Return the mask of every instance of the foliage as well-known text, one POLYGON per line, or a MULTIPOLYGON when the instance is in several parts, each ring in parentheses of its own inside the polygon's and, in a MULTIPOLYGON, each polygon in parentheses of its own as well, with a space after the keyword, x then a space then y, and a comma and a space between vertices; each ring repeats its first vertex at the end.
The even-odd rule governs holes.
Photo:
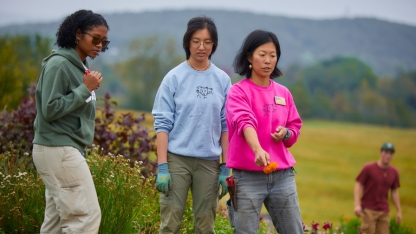
MULTIPOLYGON (((142 125, 144 118, 144 113, 137 118, 131 113, 123 113, 116 119, 115 112, 111 107, 111 104, 116 105, 116 103, 110 100, 110 95, 107 93, 103 99, 104 103, 104 108, 98 110, 98 114, 95 121, 95 128, 94 143, 100 146, 100 150, 105 156, 109 153, 117 155, 122 155, 131 160, 130 166, 134 166, 134 161, 142 161, 144 170, 142 170, 142 174, 147 178, 152 174, 156 174, 156 161, 149 156, 155 151, 155 137, 150 137, 148 128, 142 125)), ((23 98, 16 110, 7 111, 3 110, 0 115, 0 135, 5 137, 0 138, 0 153, 12 150, 8 147, 13 146, 19 156, 23 156, 26 152, 30 156, 32 152, 32 142, 34 135, 33 123, 36 116, 36 105, 34 97, 36 86, 33 82, 28 89, 28 96, 23 98), (14 144, 7 144, 10 142, 14 144)))
POLYGON ((117 117, 116 118, 114 108, 111 108, 111 104, 116 105, 118 104, 115 102, 111 102, 109 93, 107 93, 104 98, 104 108, 99 110, 95 123, 94 143, 100 146, 100 153, 107 154, 111 153, 117 155, 122 155, 126 158, 130 159, 130 164, 133 168, 135 161, 140 161, 144 169, 140 172, 146 177, 156 174, 157 162, 149 157, 150 153, 155 152, 155 134, 152 138, 149 134, 149 130, 142 124, 145 116, 143 112, 137 119, 132 113, 124 113, 117 117))
MULTIPOLYGON (((341 225, 339 229, 342 233, 347 234, 354 234, 361 233, 360 230, 361 223, 360 219, 356 218, 354 218, 345 223, 344 223, 342 219, 340 219, 341 221, 341 225)), ((412 230, 405 226, 396 224, 395 220, 391 218, 390 223, 390 233, 399 234, 411 234, 415 233, 412 230)))
POLYGON ((10 146, 11 151, 8 151, 0 155, 0 228, 4 230, 7 233, 34 233, 38 232, 43 219, 44 208, 45 204, 44 187, 42 181, 35 171, 31 162, 31 158, 27 154, 23 156, 19 156, 18 151, 14 149, 16 147, 10 146))
POLYGON ((128 101, 127 108, 132 109, 149 111, 152 109, 157 90, 163 78, 170 69, 179 64, 182 60, 177 54, 175 47, 175 43, 173 39, 162 39, 156 36, 152 36, 144 39, 133 39, 129 45, 129 51, 133 56, 126 60, 113 65, 117 75, 120 77, 128 91, 128 101))
POLYGON ((2 94, 0 97, 0 109, 4 108, 10 110, 16 108, 19 103, 30 83, 36 80, 42 68, 41 63, 42 59, 48 55, 51 49, 50 44, 51 40, 47 38, 43 38, 38 35, 33 36, 25 35, 6 36, 0 36, 0 93, 2 94))
POLYGON ((341 217, 340 222, 341 224, 340 228, 344 234, 355 234, 360 233, 360 227, 361 223, 360 219, 356 218, 350 220, 345 223, 344 222, 344 221, 341 217))
POLYGON ((2 136, 0 139, 0 153, 12 150, 9 146, 13 146, 18 156, 23 156, 23 154, 28 152, 31 154, 32 145, 32 141, 34 137, 33 123, 35 119, 36 115, 36 105, 34 97, 36 87, 34 82, 29 86, 28 91, 29 95, 23 98, 19 104, 17 110, 11 110, 10 112, 3 110, 0 114, 0 135, 2 136), (14 144, 7 144, 10 142, 14 144))
POLYGON ((399 234, 414 234, 414 232, 409 228, 405 226, 396 224, 395 220, 393 219, 391 219, 390 222, 390 233, 399 234))
MULTIPOLYGON (((145 178, 142 174, 141 162, 135 162, 136 167, 129 167, 130 160, 124 157, 111 154, 103 155, 99 153, 98 147, 94 147, 89 150, 87 159, 94 181, 102 213, 102 218, 100 228, 100 233, 157 233, 160 224, 158 194, 157 190, 152 187, 155 181, 155 176, 145 178)), ((7 233, 38 233, 43 220, 45 203, 44 188, 42 181, 34 169, 29 157, 16 157, 16 150, 0 153, 0 206, 0 229, 7 233)), ((193 212, 191 207, 192 201, 189 196, 182 224, 181 233, 193 233, 193 212)), ((230 226, 223 207, 219 209, 215 225, 216 233, 232 233, 230 226)))
POLYGON ((140 230, 144 233, 152 233, 158 227, 158 203, 154 201, 157 196, 157 191, 152 187, 155 182, 155 177, 151 176, 147 178, 143 177, 141 173, 146 169, 142 167, 142 161, 135 161, 136 167, 129 167, 130 160, 120 155, 114 155, 110 153, 106 155, 99 153, 99 146, 91 148, 88 153, 87 161, 90 167, 99 200, 102 213, 102 219, 100 227, 100 233, 136 233, 140 230))
POLYGON ((356 122, 405 127, 416 127, 416 122, 412 120, 416 119, 416 72, 402 73, 396 79, 390 78, 377 78, 370 67, 368 65, 356 58, 346 57, 337 57, 322 61, 309 67, 303 68, 295 66, 290 67, 288 76, 286 80, 283 78, 282 83, 287 85, 292 92, 297 107, 302 118, 315 118, 356 122))

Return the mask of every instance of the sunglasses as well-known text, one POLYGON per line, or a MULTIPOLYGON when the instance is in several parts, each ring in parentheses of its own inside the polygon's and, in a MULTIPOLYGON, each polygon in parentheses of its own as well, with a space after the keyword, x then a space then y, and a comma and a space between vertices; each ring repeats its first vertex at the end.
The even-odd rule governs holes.
POLYGON ((106 39, 108 38, 102 38, 92 35, 89 33, 85 31, 81 31, 84 33, 92 37, 92 42, 95 46, 96 45, 102 44, 102 48, 103 47, 105 48, 110 42, 110 41, 106 39))

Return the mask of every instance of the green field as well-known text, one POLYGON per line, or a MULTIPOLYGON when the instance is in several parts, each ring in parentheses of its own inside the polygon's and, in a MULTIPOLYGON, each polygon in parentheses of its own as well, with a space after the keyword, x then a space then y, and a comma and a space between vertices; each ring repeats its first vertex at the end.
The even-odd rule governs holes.
MULTIPOLYGON (((402 224, 416 230, 416 142, 416 129, 408 130, 358 124, 321 121, 305 121, 297 144, 290 150, 297 161, 296 169, 298 173, 296 177, 302 216, 304 221, 307 225, 313 221, 321 223, 328 220, 338 226, 340 218, 347 220, 355 217, 353 211, 353 189, 356 177, 366 162, 375 161, 379 158, 379 149, 382 143, 388 141, 392 142, 396 148, 396 153, 391 164, 396 167, 400 173, 401 187, 399 191, 402 208, 403 220, 402 224)), ((395 207, 391 204, 391 217, 395 217, 395 207)))
MULTIPOLYGON (((335 226, 339 225, 341 219, 347 221, 355 217, 353 210, 353 190, 355 179, 365 162, 376 161, 379 157, 379 149, 382 143, 388 141, 392 142, 396 148, 396 153, 391 164, 396 167, 400 174, 401 187, 399 191, 402 206, 403 220, 402 224, 416 231, 416 129, 409 130, 351 123, 308 120, 304 122, 299 140, 290 150, 297 161, 296 167, 297 173, 296 178, 302 217, 305 224, 309 224, 313 221, 323 224, 326 220, 332 222, 335 226)), ((152 116, 147 113, 145 125, 152 127, 152 116)), ((391 218, 395 217, 395 207, 391 204, 391 218)), ((226 202, 224 197, 221 202, 226 202)))

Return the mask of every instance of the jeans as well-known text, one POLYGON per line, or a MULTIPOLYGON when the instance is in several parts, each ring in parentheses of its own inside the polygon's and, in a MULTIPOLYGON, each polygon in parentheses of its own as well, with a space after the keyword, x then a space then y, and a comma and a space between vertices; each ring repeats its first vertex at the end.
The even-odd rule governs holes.
POLYGON ((270 215, 277 232, 281 234, 304 234, 303 230, 293 169, 289 168, 284 170, 278 170, 268 175, 262 172, 245 171, 241 170, 233 169, 233 175, 236 185, 237 207, 237 211, 228 205, 230 222, 234 229, 236 234, 254 234, 258 233, 259 227, 260 213, 263 202, 270 215))

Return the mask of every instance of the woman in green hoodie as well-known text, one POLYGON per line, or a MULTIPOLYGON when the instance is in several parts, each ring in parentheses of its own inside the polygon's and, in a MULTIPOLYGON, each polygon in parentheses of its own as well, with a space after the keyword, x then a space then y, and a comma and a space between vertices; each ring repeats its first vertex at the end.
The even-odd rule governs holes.
POLYGON ((96 100, 94 90, 98 88, 103 79, 100 72, 88 70, 87 57, 94 58, 107 49, 108 44, 107 33, 109 28, 105 19, 100 15, 87 10, 79 10, 66 18, 60 26, 56 34, 57 38, 56 45, 60 48, 53 51, 51 55, 44 59, 42 64, 43 69, 38 81, 36 91, 36 101, 37 115, 34 123, 35 135, 33 142, 33 159, 38 172, 46 187, 46 204, 44 221, 41 228, 40 233, 98 233, 101 217, 101 213, 95 188, 91 174, 85 159, 85 147, 92 144, 94 133, 95 110, 96 100))

